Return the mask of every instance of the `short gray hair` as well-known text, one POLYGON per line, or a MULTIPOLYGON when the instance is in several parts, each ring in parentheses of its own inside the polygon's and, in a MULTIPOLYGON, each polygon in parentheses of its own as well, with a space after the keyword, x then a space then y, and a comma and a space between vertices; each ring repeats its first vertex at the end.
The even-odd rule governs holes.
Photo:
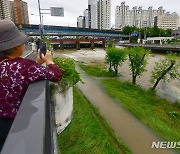
POLYGON ((11 49, 3 50, 5 51, 0 51, 0 57, 5 57, 3 56, 8 55, 13 54, 14 50, 12 47, 11 49))

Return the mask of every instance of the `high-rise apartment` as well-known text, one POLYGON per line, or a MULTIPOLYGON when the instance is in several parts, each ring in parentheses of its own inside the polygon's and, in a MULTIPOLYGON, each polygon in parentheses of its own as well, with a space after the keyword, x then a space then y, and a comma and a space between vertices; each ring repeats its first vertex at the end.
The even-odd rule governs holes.
MULTIPOLYGON (((88 0, 88 10, 87 8, 84 12, 84 27, 82 28, 102 29, 111 29, 111 0, 88 0)), ((79 23, 81 19, 79 18, 83 16, 80 16, 76 19, 78 20, 77 23, 79 23)), ((77 24, 78 27, 81 24, 77 24)))
POLYGON ((10 14, 8 5, 8 1, 6 0, 0 0, 0 19, 9 19, 10 21, 11 17, 10 19, 10 14))
POLYGON ((156 16, 165 14, 165 11, 162 6, 157 9, 159 10, 153 10, 152 6, 151 8, 150 6, 147 10, 143 10, 142 7, 140 7, 134 6, 131 11, 128 6, 125 5, 125 2, 122 2, 121 5, 116 7, 115 18, 115 27, 116 29, 120 29, 124 27, 125 26, 134 26, 142 28, 143 27, 153 27, 154 25, 154 20, 156 16))
POLYGON ((11 14, 11 20, 16 24, 20 25, 25 24, 29 24, 29 20, 28 9, 27 3, 21 0, 13 0, 15 1, 10 1, 9 3, 11 14))
POLYGON ((111 29, 111 0, 99 0, 101 1, 99 8, 101 9, 100 13, 101 11, 101 18, 99 22, 101 22, 101 27, 98 28, 101 29, 111 29))
POLYGON ((115 12, 115 28, 120 29, 123 27, 131 24, 130 21, 130 17, 131 19, 130 13, 129 6, 125 6, 125 2, 123 2, 122 1, 121 6, 117 6, 115 12))
POLYGON ((12 20, 15 24, 15 16, 14 5, 14 1, 8 1, 9 10, 10 14, 11 22, 12 20))
POLYGON ((89 22, 89 28, 96 29, 98 28, 98 4, 97 0, 88 0, 88 8, 89 14, 88 12, 89 22))
POLYGON ((89 28, 98 29, 110 29, 111 27, 111 0, 88 0, 88 7, 89 15, 88 13, 89 23, 89 28))
POLYGON ((29 24, 29 20, 28 7, 27 2, 21 1, 21 5, 22 17, 22 23, 25 24, 29 24))
POLYGON ((85 22, 84 17, 85 16, 80 16, 78 17, 77 18, 77 27, 80 28, 84 28, 85 27, 84 23, 85 24, 84 20, 85 22))
POLYGON ((89 20, 88 15, 89 13, 87 8, 84 12, 84 28, 89 28, 89 20))
POLYGON ((177 13, 172 13, 171 15, 168 11, 166 14, 156 16, 155 19, 155 25, 160 28, 167 29, 177 30, 178 28, 179 21, 179 17, 177 13))
POLYGON ((77 17, 77 27, 80 28, 89 28, 89 19, 88 15, 89 17, 89 12, 87 8, 84 12, 84 16, 81 16, 77 17))

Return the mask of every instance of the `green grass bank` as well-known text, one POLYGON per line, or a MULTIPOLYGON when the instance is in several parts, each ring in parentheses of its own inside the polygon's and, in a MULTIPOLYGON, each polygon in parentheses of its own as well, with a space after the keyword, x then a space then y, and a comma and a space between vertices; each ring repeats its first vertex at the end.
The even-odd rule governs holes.
POLYGON ((110 73, 108 72, 107 71, 103 64, 99 63, 92 63, 94 64, 87 65, 83 64, 79 64, 79 65, 83 71, 84 70, 89 76, 104 77, 114 77, 115 75, 115 73, 114 72, 110 73))
POLYGON ((166 100, 159 98, 151 91, 146 91, 140 87, 127 82, 120 82, 114 79, 110 79, 106 80, 103 80, 102 83, 106 90, 108 94, 124 107, 126 109, 129 111, 160 136, 168 141, 180 141, 180 109, 178 105, 177 104, 173 105, 168 104, 166 100))
MULTIPOLYGON (((109 78, 105 80, 102 80, 102 84, 104 88, 111 97, 113 98, 127 110, 129 111, 136 117, 155 132, 159 136, 164 139, 168 141, 176 141, 176 142, 180 141, 180 106, 178 103, 174 104, 169 104, 167 100, 163 99, 160 98, 156 96, 155 92, 145 90, 139 86, 137 86, 127 82, 121 82, 116 79, 109 79, 109 78)), ((89 69, 90 71, 92 67, 91 65, 86 65, 83 70, 89 75, 93 76, 97 76, 96 71, 92 72, 96 75, 89 73, 89 69)), ((97 68, 92 68, 95 70, 97 69, 99 72, 100 66, 99 68, 97 64, 97 68)), ((107 77, 102 75, 99 77, 107 77)))
POLYGON ((127 153, 131 153, 129 149, 124 145, 109 126, 102 116, 100 115, 99 111, 95 108, 93 106, 85 97, 75 86, 74 88, 73 94, 74 100, 74 116, 71 123, 58 137, 59 151, 63 154, 67 153, 70 154, 82 154, 86 153, 91 154, 96 154, 102 153, 106 154, 113 153, 111 154, 127 153))

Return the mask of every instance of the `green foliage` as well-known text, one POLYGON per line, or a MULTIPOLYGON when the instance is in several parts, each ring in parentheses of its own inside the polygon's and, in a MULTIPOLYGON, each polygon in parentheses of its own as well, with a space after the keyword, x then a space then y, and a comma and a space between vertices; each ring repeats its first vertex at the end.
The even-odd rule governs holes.
POLYGON ((116 75, 118 74, 118 66, 122 64, 122 61, 123 63, 126 57, 126 54, 125 49, 115 48, 108 48, 106 54, 106 62, 109 63, 109 71, 113 70, 112 69, 112 66, 116 75))
POLYGON ((107 43, 107 47, 110 48, 114 47, 114 43, 115 43, 113 39, 109 40, 107 43))
POLYGON ((147 64, 147 60, 146 55, 149 54, 149 51, 141 47, 132 47, 134 48, 130 48, 127 50, 128 56, 129 54, 129 59, 130 63, 129 66, 132 72, 132 81, 135 85, 136 81, 136 77, 138 76, 141 76, 143 72, 147 71, 146 70, 145 68, 147 64))
POLYGON ((30 37, 28 41, 30 42, 34 42, 36 40, 32 37, 30 37))
POLYGON ((133 32, 137 31, 139 29, 137 27, 133 26, 125 26, 123 29, 122 33, 125 34, 129 35, 130 34, 133 32))
POLYGON ((153 87, 153 89, 155 89, 161 79, 162 80, 169 82, 171 78, 172 79, 180 79, 180 62, 178 57, 176 53, 169 53, 164 59, 160 59, 157 63, 156 61, 154 69, 152 72, 151 81, 152 83, 156 82, 155 83, 153 87))
POLYGON ((74 85, 79 81, 81 81, 80 76, 80 74, 76 71, 75 64, 73 60, 69 58, 57 57, 58 58, 54 58, 54 61, 57 66, 62 70, 63 78, 61 79, 67 82, 69 86, 73 86, 74 85))
POLYGON ((173 104, 169 104, 166 100, 159 98, 155 95, 154 91, 148 90, 150 91, 145 91, 140 87, 127 82, 120 82, 114 79, 109 79, 102 82, 106 90, 110 96, 116 99, 118 103, 120 103, 123 107, 129 111, 154 131, 160 136, 166 140, 169 141, 179 141, 180 139, 180 110, 179 106, 173 104))
POLYGON ((73 95, 74 99, 74 116, 71 123, 58 137, 58 142, 59 148, 60 153, 67 154, 65 153, 72 154, 108 154, 131 153, 130 151, 122 142, 117 136, 105 120, 100 114, 98 110, 88 101, 76 87, 74 87, 73 95))
POLYGON ((138 37, 131 37, 130 39, 130 43, 137 43, 138 37))
POLYGON ((172 45, 180 45, 180 39, 176 38, 177 39, 168 40, 168 43, 172 45))
POLYGON ((105 70, 106 69, 102 67, 101 64, 97 63, 98 64, 93 64, 89 65, 81 64, 79 65, 88 75, 98 77, 114 77, 115 75, 115 73, 113 72, 108 72, 105 70))
POLYGON ((140 32, 141 38, 142 40, 144 37, 144 33, 146 33, 146 36, 149 37, 171 37, 172 30, 170 29, 165 29, 167 30, 160 28, 156 27, 158 26, 150 27, 142 28, 138 28, 134 26, 133 27, 127 26, 123 28, 123 34, 127 34, 128 35, 132 33, 133 32, 140 32))

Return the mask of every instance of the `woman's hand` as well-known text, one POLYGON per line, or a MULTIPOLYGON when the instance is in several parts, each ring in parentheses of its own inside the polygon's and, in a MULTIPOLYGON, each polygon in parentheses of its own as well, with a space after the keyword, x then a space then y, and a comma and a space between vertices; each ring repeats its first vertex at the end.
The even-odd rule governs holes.
POLYGON ((44 55, 43 53, 42 56, 41 54, 42 58, 40 58, 40 51, 39 49, 38 52, 36 62, 39 64, 43 64, 45 62, 48 66, 50 64, 54 64, 53 59, 53 58, 50 51, 47 50, 46 54, 44 55))

